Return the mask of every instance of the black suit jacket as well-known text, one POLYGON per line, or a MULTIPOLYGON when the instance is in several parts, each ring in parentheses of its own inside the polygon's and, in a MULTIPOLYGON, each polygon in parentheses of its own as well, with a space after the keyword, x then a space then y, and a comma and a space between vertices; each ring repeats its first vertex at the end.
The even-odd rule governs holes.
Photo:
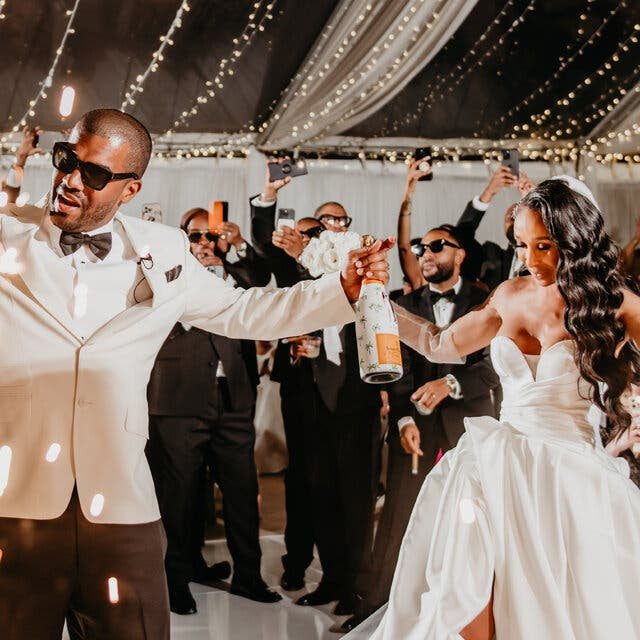
POLYGON ((251 239, 258 257, 264 260, 268 268, 274 276, 279 287, 286 287, 291 286, 302 280, 311 279, 309 272, 293 258, 277 247, 272 244, 272 234, 275 229, 276 202, 267 207, 257 207, 251 204, 255 196, 250 199, 251 217, 251 239))
POLYGON ((259 382, 254 341, 232 339, 212 334, 194 327, 187 330, 181 323, 177 323, 159 352, 151 374, 147 392, 150 415, 210 418, 217 418, 219 409, 216 376, 218 362, 222 362, 227 381, 229 408, 234 411, 252 411, 256 401, 256 389, 259 382))
MULTIPOLYGON (((403 416, 411 416, 421 431, 423 438, 443 437, 444 449, 454 446, 464 431, 463 418, 470 416, 496 415, 490 393, 499 383, 499 378, 493 368, 489 354, 489 347, 467 356, 465 364, 460 365, 432 363, 416 352, 402 344, 404 375, 399 381, 389 386, 391 416, 389 446, 400 446, 396 421, 403 416), (419 415, 410 400, 411 394, 420 386, 429 381, 441 378, 450 373, 459 381, 463 397, 458 400, 448 397, 440 403, 430 416, 419 415)), ((398 299, 397 304, 430 321, 435 321, 428 285, 398 299)), ((452 321, 460 317, 482 303, 487 298, 487 293, 463 280, 462 288, 456 297, 452 321)))
MULTIPOLYGON (((491 291, 504 281, 508 279, 515 251, 511 245, 504 249, 494 242, 487 241, 481 245, 481 263, 479 274, 479 278, 488 285, 491 291)), ((485 213, 475 208, 470 200, 457 222, 457 226, 464 234, 475 242, 475 234, 485 213)), ((527 271, 523 268, 517 275, 528 275, 527 271)))
POLYGON ((232 263, 228 262, 225 255, 223 260, 225 269, 234 279, 239 286, 243 288, 266 286, 270 282, 271 274, 267 262, 257 254, 256 250, 247 242, 246 253, 245 258, 241 258, 236 262, 232 263))
POLYGON ((301 394, 306 395, 315 388, 329 411, 336 415, 343 415, 361 411, 369 407, 380 405, 379 386, 363 382, 360 375, 355 328, 355 323, 350 323, 342 328, 339 334, 342 347, 339 366, 327 359, 324 342, 322 344, 319 357, 314 359, 301 359, 298 373, 300 380, 301 394))
MULTIPOLYGON (((180 323, 176 323, 161 348, 151 373, 147 394, 150 415, 210 418, 218 417, 218 393, 216 377, 218 362, 222 362, 227 382, 229 408, 234 411, 253 411, 259 379, 254 341, 232 339, 210 333, 194 327, 188 330, 180 323)), ((246 257, 232 264, 225 261, 225 268, 240 287, 262 286, 268 282, 270 275, 264 264, 251 246, 247 244, 246 257)))

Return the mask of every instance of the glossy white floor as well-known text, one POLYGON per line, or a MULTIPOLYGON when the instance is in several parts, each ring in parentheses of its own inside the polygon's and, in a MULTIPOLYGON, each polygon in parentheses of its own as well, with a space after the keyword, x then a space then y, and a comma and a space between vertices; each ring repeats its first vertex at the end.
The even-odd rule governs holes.
MULTIPOLYGON (((262 571, 265 581, 283 595, 283 601, 273 604, 260 604, 231 594, 224 590, 191 583, 191 589, 197 603, 198 614, 186 616, 171 615, 171 640, 337 640, 341 636, 328 630, 331 626, 346 619, 331 614, 334 604, 314 608, 296 606, 293 601, 306 592, 283 592, 279 586, 282 569, 281 556, 284 552, 283 535, 264 535, 260 537, 263 552, 262 571)), ((230 559, 225 540, 208 541, 204 554, 208 564, 230 559)), ((321 576, 319 562, 315 559, 306 574, 306 590, 314 590, 321 576)), ((63 640, 69 639, 65 632, 63 640)))

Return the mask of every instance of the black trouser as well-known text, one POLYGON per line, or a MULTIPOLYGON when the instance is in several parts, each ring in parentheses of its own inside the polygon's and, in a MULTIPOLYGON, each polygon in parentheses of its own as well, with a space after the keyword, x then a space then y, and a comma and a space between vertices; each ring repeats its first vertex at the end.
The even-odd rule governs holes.
POLYGON ((204 563, 201 553, 204 511, 204 471, 207 464, 211 465, 215 481, 221 487, 227 541, 234 565, 233 582, 249 586, 260 579, 261 552, 259 542, 258 483, 254 457, 255 429, 253 423, 253 409, 231 412, 228 408, 221 411, 219 419, 212 420, 190 417, 150 416, 150 436, 147 455, 153 476, 168 543, 166 562, 167 577, 170 585, 190 581, 204 563))
POLYGON ((371 553, 373 530, 373 517, 378 477, 379 408, 375 405, 352 413, 337 415, 328 410, 316 389, 306 417, 310 422, 307 432, 307 463, 309 467, 313 509, 313 519, 317 548, 323 571, 322 584, 342 597, 356 595, 359 571, 367 571, 366 562, 371 553))
MULTIPOLYGON (((421 445, 424 455, 418 458, 418 475, 411 475, 411 456, 402 450, 397 432, 389 435, 388 465, 386 483, 385 501, 376 532, 371 567, 367 582, 368 586, 362 594, 363 600, 360 605, 360 614, 369 614, 388 601, 390 591, 403 537, 419 492, 426 477, 433 467, 439 450, 443 446, 444 438, 431 437, 421 432, 421 445)), ((397 430, 397 425, 392 423, 388 428, 397 430)))
POLYGON ((91 523, 83 516, 75 489, 69 505, 60 518, 45 520, 0 518, 0 548, 3 552, 0 562, 0 637, 4 640, 60 640, 66 615, 71 640, 169 640, 169 605, 163 563, 166 541, 161 521, 132 525, 91 523), (117 579, 118 602, 109 601, 109 578, 117 579))
POLYGON ((283 382, 280 387, 281 404, 288 456, 288 465, 284 476, 286 513, 287 517, 284 537, 287 553, 282 559, 285 570, 295 576, 303 576, 313 557, 314 538, 313 523, 313 504, 311 498, 308 469, 306 459, 306 435, 305 407, 298 385, 293 385, 283 382))

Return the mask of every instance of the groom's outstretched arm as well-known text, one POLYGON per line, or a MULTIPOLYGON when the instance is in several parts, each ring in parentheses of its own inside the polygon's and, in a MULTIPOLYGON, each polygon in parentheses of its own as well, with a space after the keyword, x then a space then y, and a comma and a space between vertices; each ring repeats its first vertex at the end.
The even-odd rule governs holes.
POLYGON ((254 288, 246 290, 234 289, 204 269, 190 253, 186 258, 187 300, 181 321, 213 333, 234 338, 269 340, 309 332, 323 327, 354 322, 354 313, 351 305, 358 297, 363 277, 375 277, 386 283, 388 279, 388 265, 385 252, 394 244, 392 240, 351 252, 349 262, 342 272, 324 276, 318 280, 301 282, 292 287, 281 289, 254 288))

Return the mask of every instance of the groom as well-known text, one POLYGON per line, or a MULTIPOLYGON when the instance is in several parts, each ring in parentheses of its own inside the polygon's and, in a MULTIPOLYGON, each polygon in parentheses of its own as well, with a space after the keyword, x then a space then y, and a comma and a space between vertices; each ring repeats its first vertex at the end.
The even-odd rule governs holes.
POLYGON ((0 627, 4 640, 60 637, 66 616, 71 638, 107 638, 111 640, 164 639, 169 638, 169 610, 163 560, 166 543, 144 450, 148 436, 146 388, 153 362, 172 326, 179 321, 232 338, 270 339, 354 321, 350 303, 358 297, 362 276, 369 274, 387 280, 386 246, 353 252, 343 272, 285 290, 235 289, 205 270, 190 253, 187 238, 180 230, 123 216, 117 209, 138 194, 151 151, 151 139, 145 127, 131 116, 115 110, 101 109, 86 113, 74 127, 66 143, 56 143, 53 154, 54 173, 51 191, 43 206, 6 208, 0 216, 0 369, 0 627))

